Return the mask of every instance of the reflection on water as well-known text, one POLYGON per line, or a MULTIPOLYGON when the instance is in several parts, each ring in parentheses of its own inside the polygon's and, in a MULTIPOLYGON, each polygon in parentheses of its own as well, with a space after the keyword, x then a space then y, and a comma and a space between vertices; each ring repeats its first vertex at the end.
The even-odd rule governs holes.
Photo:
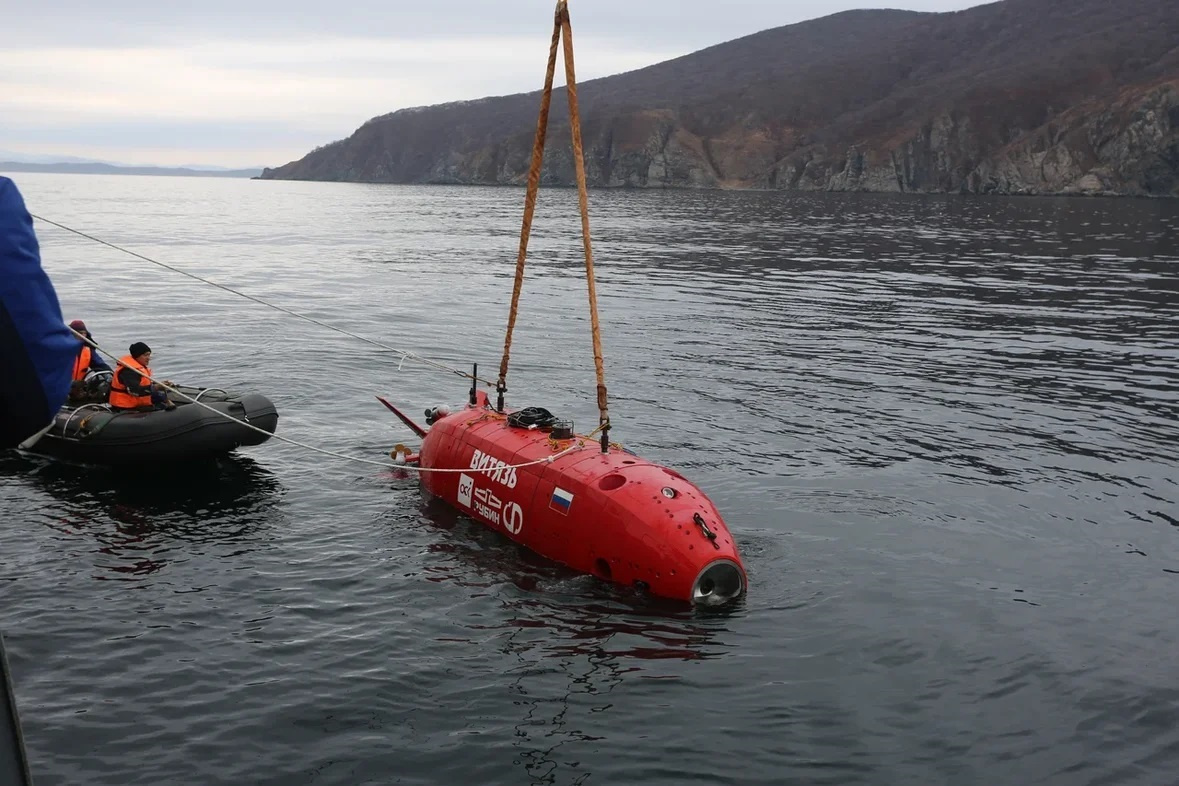
POLYGON ((542 667, 527 659, 517 646, 510 646, 505 650, 517 656, 519 662, 509 689, 522 716, 514 726, 513 747, 517 750, 512 764, 522 767, 530 784, 583 783, 592 776, 592 768, 582 764, 575 753, 562 756, 562 748, 580 742, 593 743, 606 738, 582 731, 581 712, 606 713, 613 709, 609 694, 620 685, 627 670, 616 657, 561 658, 555 666, 546 661, 542 667), (556 675, 567 683, 565 692, 553 696, 552 679, 556 675), (543 692, 535 689, 533 678, 540 674, 548 675, 543 692))
POLYGON ((263 528, 274 524, 272 513, 281 501, 283 488, 278 478, 251 458, 235 455, 162 469, 149 467, 119 468, 84 466, 12 451, 0 455, 0 477, 16 480, 52 500, 37 521, 56 533, 54 539, 68 549, 81 538, 96 540, 96 580, 138 581, 164 568, 176 556, 176 543, 246 543, 264 538, 263 528))
POLYGON ((514 725, 515 764, 523 767, 531 784, 581 783, 592 776, 595 768, 564 748, 608 739, 608 735, 588 729, 584 717, 596 717, 606 726, 621 720, 612 693, 629 679, 642 678, 677 681, 675 666, 670 672, 662 664, 723 658, 728 650, 721 639, 725 630, 718 619, 698 621, 690 611, 676 615, 618 602, 607 604, 574 597, 562 598, 549 592, 503 599, 505 621, 490 626, 470 625, 475 631, 506 630, 508 635, 497 638, 497 649, 505 655, 509 694, 522 717, 514 725))
MULTIPOLYGON (((564 613, 586 616, 578 619, 578 628, 595 620, 610 620, 610 625, 618 625, 617 614, 635 614, 655 620, 724 618, 743 613, 746 604, 742 601, 717 609, 687 607, 682 603, 641 593, 630 587, 604 582, 574 571, 540 556, 440 501, 416 490, 417 483, 408 481, 420 501, 418 516, 410 520, 407 510, 390 512, 382 518, 392 530, 408 526, 427 527, 439 537, 432 538, 426 548, 433 558, 423 573, 427 581, 452 583, 471 588, 490 589, 509 583, 528 597, 553 600, 564 613)), ((560 623, 554 619, 545 623, 560 631, 560 623)), ((523 618, 505 624, 526 624, 523 618)))
POLYGON ((273 473, 248 456, 232 454, 220 458, 161 468, 146 466, 127 468, 84 466, 15 451, 0 454, 0 475, 18 476, 35 484, 37 488, 64 501, 127 505, 153 514, 224 512, 249 509, 281 491, 281 483, 273 473))
POLYGON ((617 717, 622 710, 614 702, 613 692, 631 678, 678 681, 678 668, 667 669, 661 664, 722 658, 729 650, 722 641, 725 630, 719 619, 697 620, 691 611, 675 615, 620 603, 580 602, 572 597, 565 601, 547 594, 505 600, 504 622, 492 627, 510 631, 496 643, 512 665, 506 672, 514 705, 524 714, 514 726, 515 763, 524 769, 531 784, 581 783, 592 776, 595 768, 564 748, 579 742, 598 742, 609 737, 586 728, 585 717, 596 717, 606 726, 631 720, 617 717))
POLYGON ((723 659, 731 648, 723 641, 730 625, 746 614, 744 602, 722 609, 696 609, 577 574, 521 548, 511 540, 433 499, 422 499, 419 518, 411 521, 404 511, 388 513, 382 520, 392 536, 405 526, 426 527, 435 537, 428 538, 422 576, 429 582, 460 586, 495 603, 496 614, 457 618, 470 635, 451 629, 436 641, 441 646, 491 647, 501 656, 502 684, 511 700, 513 763, 524 770, 525 777, 512 776, 512 782, 539 784, 581 784, 592 777, 595 767, 566 748, 609 738, 585 729, 586 712, 608 725, 619 711, 611 695, 629 677, 677 681, 675 664, 723 659))

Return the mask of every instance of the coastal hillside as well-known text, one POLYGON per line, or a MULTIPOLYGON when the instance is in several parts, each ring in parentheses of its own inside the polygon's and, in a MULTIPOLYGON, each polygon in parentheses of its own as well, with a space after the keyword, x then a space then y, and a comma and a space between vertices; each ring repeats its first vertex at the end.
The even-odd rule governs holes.
MULTIPOLYGON (((762 32, 639 70, 579 84, 587 173, 594 187, 706 187, 798 190, 1179 196, 1179 17, 1174 0, 1005 0, 959 12, 853 11, 762 32)), ((372 119, 347 138, 316 149, 299 160, 261 173, 261 178, 402 183, 519 184, 525 181, 539 102, 538 92, 401 110, 372 119)), ((570 185, 575 182, 562 89, 554 101, 543 179, 547 184, 570 185)), ((538 85, 547 48, 547 37, 538 39, 538 85)))

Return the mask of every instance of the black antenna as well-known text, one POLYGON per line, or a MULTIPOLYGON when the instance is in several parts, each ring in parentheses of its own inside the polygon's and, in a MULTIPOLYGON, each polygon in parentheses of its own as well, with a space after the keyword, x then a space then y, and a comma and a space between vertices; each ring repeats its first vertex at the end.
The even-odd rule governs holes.
POLYGON ((477 370, 478 368, 477 364, 473 364, 472 379, 472 383, 469 394, 469 403, 472 407, 476 405, 477 401, 477 384, 478 380, 477 375, 477 370))

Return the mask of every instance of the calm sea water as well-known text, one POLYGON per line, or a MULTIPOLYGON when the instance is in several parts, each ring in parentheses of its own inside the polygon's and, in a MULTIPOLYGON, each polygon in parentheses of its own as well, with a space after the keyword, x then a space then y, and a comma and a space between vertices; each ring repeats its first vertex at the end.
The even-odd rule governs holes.
MULTIPOLYGON (((415 480, 271 441, 215 465, 140 475, 74 467, 11 454, 0 457, 0 613, 37 784, 1175 784, 1179 765, 1179 391, 1179 203, 1116 200, 595 192, 591 200, 608 387, 617 440, 688 475, 715 500, 739 541, 752 578, 747 601, 719 616, 655 604, 559 569, 423 498, 415 480)), ((390 345, 494 377, 502 346, 523 194, 517 189, 436 188, 129 177, 16 175, 33 212, 390 345)), ((40 224, 44 256, 67 311, 112 348, 148 341, 155 366, 173 380, 267 393, 279 404, 281 435, 374 460, 410 436, 373 398, 384 394, 413 412, 466 398, 463 381, 40 224)), ((574 192, 542 192, 511 367, 509 405, 540 405, 592 427, 594 376, 574 192)))

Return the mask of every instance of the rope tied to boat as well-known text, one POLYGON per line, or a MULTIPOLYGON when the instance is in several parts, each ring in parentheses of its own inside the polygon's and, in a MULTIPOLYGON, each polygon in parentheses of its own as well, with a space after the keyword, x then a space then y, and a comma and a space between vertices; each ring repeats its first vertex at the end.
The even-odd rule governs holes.
MULTIPOLYGON (((375 460, 346 454, 311 445, 268 431, 213 407, 195 397, 190 396, 168 383, 149 377, 152 383, 184 399, 190 404, 200 407, 218 416, 238 424, 243 427, 271 438, 303 449, 342 460, 382 467, 387 469, 402 470, 421 473, 431 472, 438 473, 451 473, 472 472, 468 468, 427 468, 409 464, 375 460)), ((586 443, 580 440, 565 449, 546 457, 505 467, 515 469, 553 462, 559 458, 586 447, 586 443)), ((112 352, 73 328, 66 325, 67 329, 76 337, 93 349, 112 357, 118 357, 117 353, 112 352)))
POLYGON ((414 360, 437 369, 446 371, 461 377, 491 385, 492 381, 480 378, 469 372, 459 369, 422 357, 411 351, 400 349, 297 312, 168 264, 55 221, 30 213, 33 218, 50 225, 171 271, 177 273, 283 313, 347 336, 386 351, 395 353, 401 356, 401 365, 406 359, 414 360))
POLYGON ((512 335, 517 318, 528 244, 538 191, 549 118, 558 45, 563 43, 566 89, 570 120, 572 150, 578 188, 578 197, 586 271, 595 370, 596 376, 596 398, 599 411, 599 428, 601 435, 601 453, 608 453, 610 422, 601 335, 597 306, 594 266, 588 208, 588 195, 575 72, 572 30, 567 0, 558 0, 554 15, 554 26, 528 178, 526 199, 519 246, 513 292, 496 390, 498 395, 496 409, 503 412, 512 335))

